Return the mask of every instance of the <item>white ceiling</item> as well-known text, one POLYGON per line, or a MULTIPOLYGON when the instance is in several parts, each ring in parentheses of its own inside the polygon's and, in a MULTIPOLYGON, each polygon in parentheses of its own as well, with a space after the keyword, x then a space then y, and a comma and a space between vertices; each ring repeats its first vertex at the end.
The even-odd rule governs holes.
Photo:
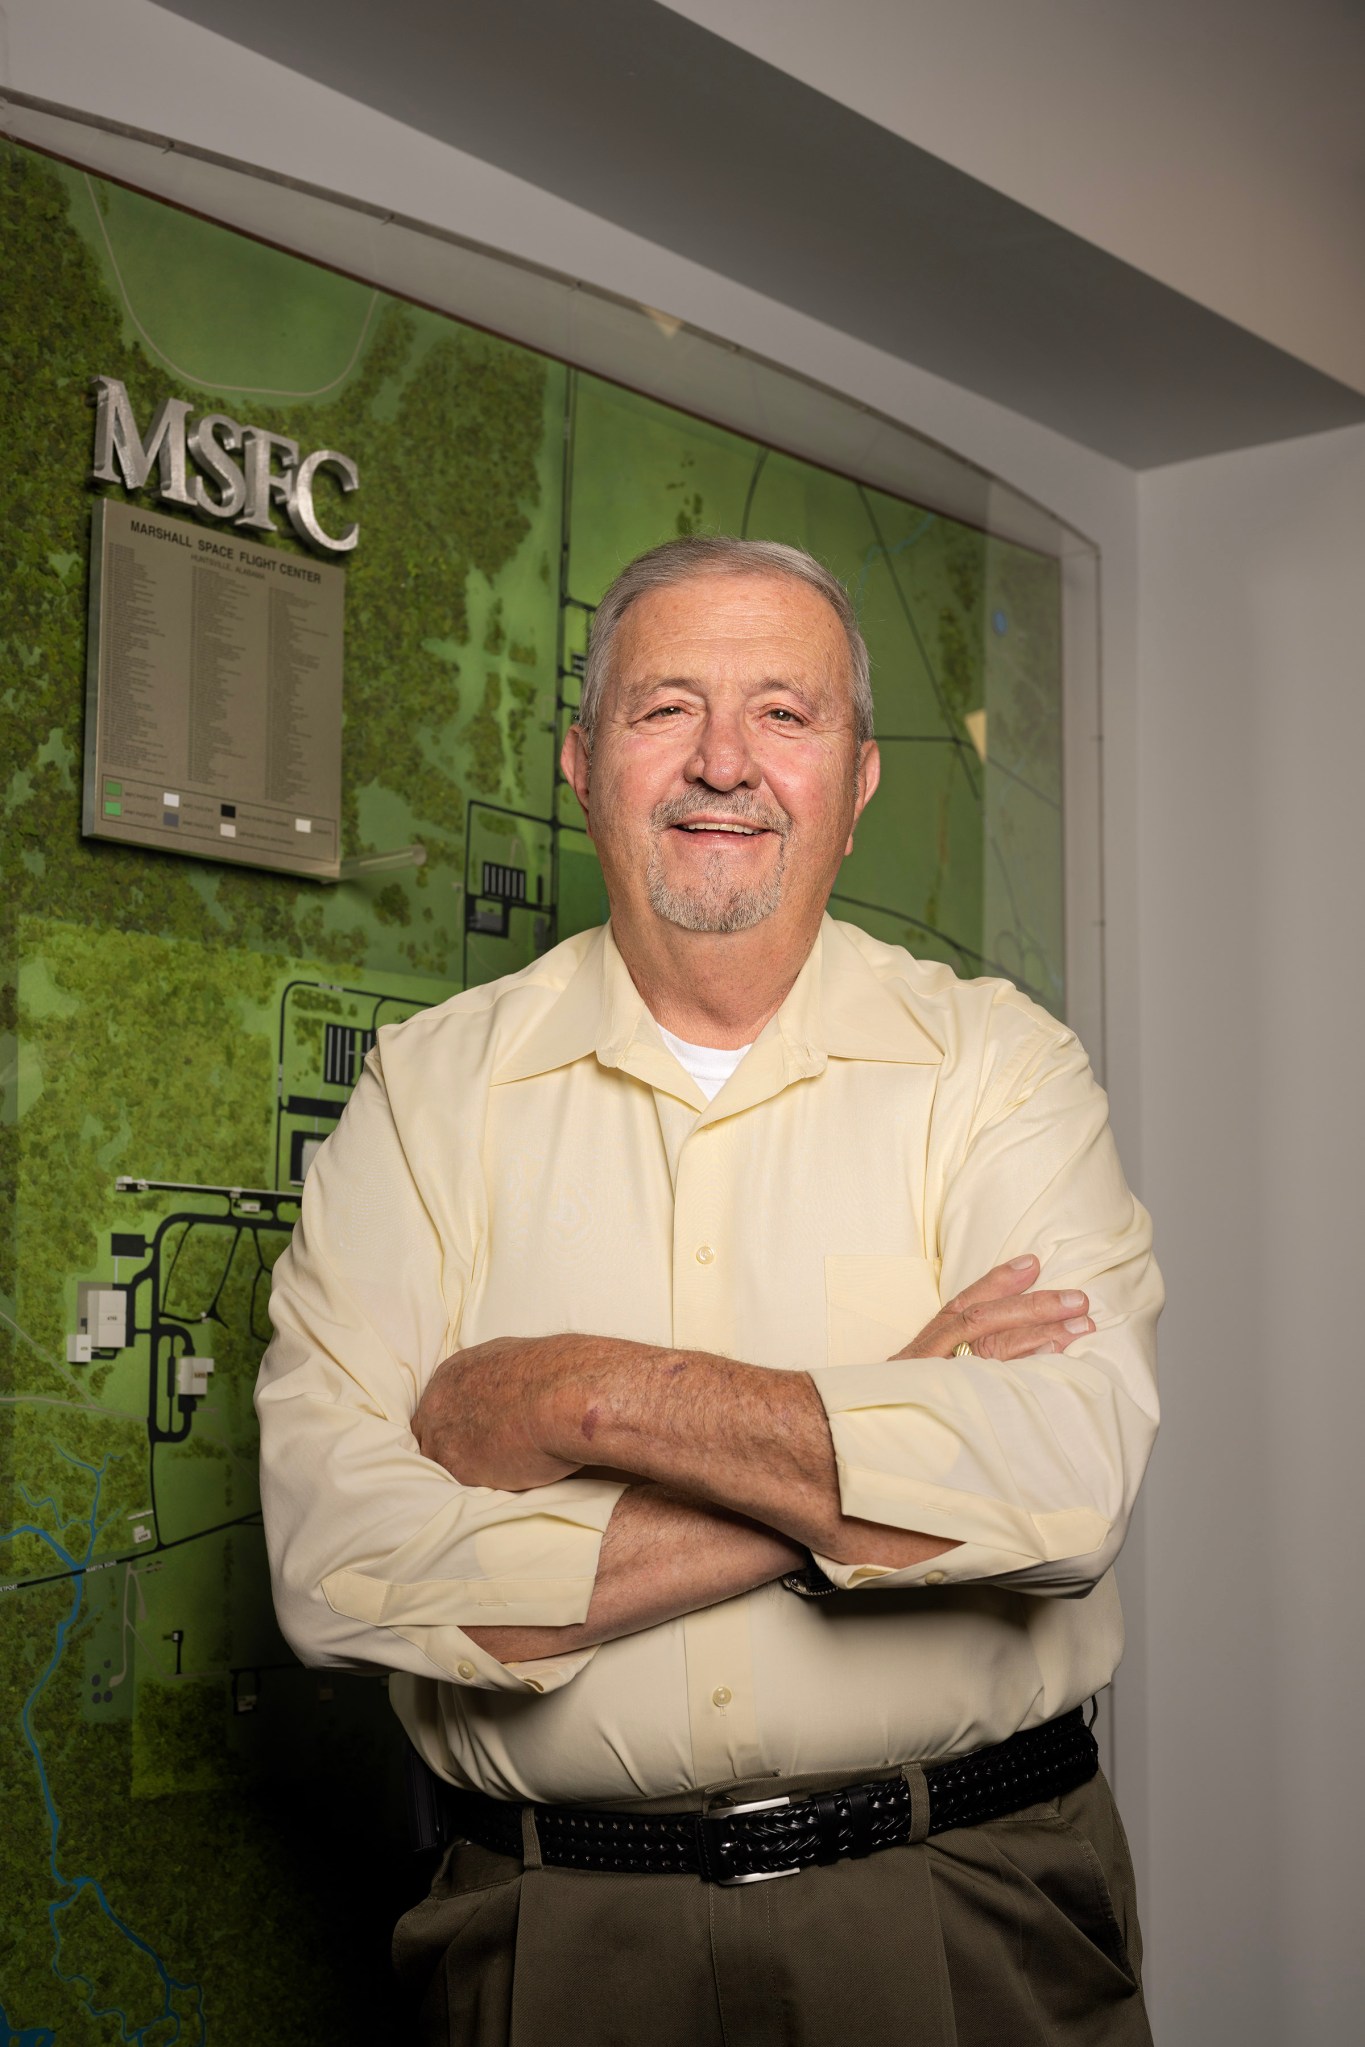
MULTIPOLYGON (((1138 263, 849 102, 897 75, 927 91, 927 46, 905 41, 907 23, 933 13, 940 0, 782 0, 733 0, 733 35, 783 34, 780 65, 705 25, 712 0, 667 7, 650 0, 386 0, 236 0, 229 11, 209 0, 161 0, 151 17, 178 15, 385 115, 675 253, 1138 468, 1365 419, 1363 391, 1138 263), (830 62, 819 86, 796 74, 802 66, 818 75, 831 18, 862 55, 857 78, 830 62)), ((1033 111, 1012 145, 1066 170, 1067 180, 1098 186, 1102 167, 1094 153, 1065 154, 1025 66, 1016 89, 1033 111)), ((1083 0, 953 0, 962 18, 1065 10, 1083 0)), ((1009 125, 975 118, 990 98, 981 86, 960 125, 1001 138, 1009 125)), ((164 131, 193 140, 193 108, 168 104, 164 131)), ((960 67, 972 54, 945 34, 931 48, 960 67)), ((1118 147, 1109 179, 1120 200, 1128 185, 1118 147)), ((1085 0, 1102 17, 1125 13, 1123 0, 1085 0)), ((1189 0, 1195 14, 1224 0, 1189 0)))
POLYGON ((1031 0, 765 0, 665 0, 665 5, 1224 316, 1360 390, 1365 385, 1365 0, 1031 0))

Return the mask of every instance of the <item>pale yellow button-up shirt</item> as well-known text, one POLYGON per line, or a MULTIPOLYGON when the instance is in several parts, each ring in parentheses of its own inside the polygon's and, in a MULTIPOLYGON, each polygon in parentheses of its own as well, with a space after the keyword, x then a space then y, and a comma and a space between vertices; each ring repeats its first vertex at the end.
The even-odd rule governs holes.
POLYGON ((387 1670, 402 1721, 437 1771, 495 1794, 558 1802, 655 1795, 767 1772, 861 1769, 978 1747, 1067 1710, 1111 1679, 1123 1627, 1112 1572, 1157 1424, 1152 1337, 1162 1298, 1146 1214, 1124 1184, 1104 1101, 1075 1036, 1003 981, 968 981, 828 919, 789 997, 710 1105, 664 1045, 606 928, 573 938, 524 971, 382 1031, 347 1110, 310 1171, 295 1239, 274 1272, 274 1329, 258 1388, 265 1518, 281 1627, 306 1662, 387 1670), (461 1344, 568 1330, 618 1336, 810 1371, 828 1413, 847 1514, 958 1540, 962 1547, 909 1570, 822 1561, 849 1596, 807 1602, 774 1585, 596 1649, 504 1668, 462 1632, 467 1625, 564 1625, 584 1619, 617 1483, 575 1477, 523 1494, 462 1485, 419 1453, 409 1422, 433 1368, 461 1344), (1003 1365, 974 1358, 887 1361, 964 1285, 1024 1250, 1041 1256, 1041 1285, 1085 1288, 1097 1329, 1066 1352, 1003 1365))

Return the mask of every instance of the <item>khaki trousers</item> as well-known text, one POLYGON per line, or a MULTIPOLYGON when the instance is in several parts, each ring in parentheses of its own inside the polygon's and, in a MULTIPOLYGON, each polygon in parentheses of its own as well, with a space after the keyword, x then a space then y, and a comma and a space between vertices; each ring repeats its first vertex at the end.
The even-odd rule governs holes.
MULTIPOLYGON (((610 1875, 541 1867, 532 1825, 526 1825, 524 1865, 464 1842, 448 1850, 429 1896, 398 1922, 394 1963, 420 2013, 416 2037, 427 2047, 843 2047, 1152 2047, 1139 1979, 1141 1949, 1130 1856, 1109 1787, 1099 1776, 1075 1791, 995 1821, 767 1882, 726 1889, 689 1876, 610 1875)), ((635 1810, 695 1810, 722 1797, 802 1795, 848 1780, 825 1776, 751 1783, 712 1796, 653 1800, 635 1810)), ((906 1766, 914 1791, 916 1812, 927 1811, 921 1772, 906 1766)))

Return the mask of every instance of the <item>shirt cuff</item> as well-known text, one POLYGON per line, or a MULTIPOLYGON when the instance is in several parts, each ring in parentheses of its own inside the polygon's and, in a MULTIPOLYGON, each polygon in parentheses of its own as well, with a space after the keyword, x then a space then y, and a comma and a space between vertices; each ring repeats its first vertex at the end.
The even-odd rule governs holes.
POLYGON ((435 1673, 443 1681, 467 1689, 546 1695, 567 1685, 597 1654, 596 1646, 562 1655, 504 1664, 457 1628, 447 1627, 436 1630, 399 1628, 393 1631, 416 1646, 436 1666, 435 1673))
MULTIPOLYGON (((924 1583, 930 1571, 943 1570, 945 1582, 1012 1571, 1037 1563, 1092 1554, 1105 1543, 1111 1528, 1105 1516, 1086 1506, 1055 1508, 1003 1491, 1016 1476, 999 1457, 992 1475, 1003 1484, 998 1492, 977 1491, 951 1482, 963 1469, 961 1447, 967 1432, 940 1361, 933 1359, 817 1368, 810 1373, 828 1416, 844 1515, 959 1542, 964 1548, 912 1569, 919 1576, 896 1576, 901 1583, 924 1583), (965 1551, 981 1560, 969 1573, 965 1551)), ((888 1575, 871 1561, 850 1568, 872 1575, 888 1575)), ((979 1479, 987 1475, 979 1458, 971 1474, 979 1479)))
POLYGON ((464 1630, 471 1627, 570 1627, 586 1620, 594 1588, 602 1538, 623 1483, 591 1480, 559 1485, 539 1509, 482 1527, 454 1546, 452 1559, 475 1565, 478 1576, 439 1575, 439 1546, 426 1531, 379 1566, 337 1569, 322 1580, 321 1592, 334 1613, 369 1629, 382 1629, 414 1645, 442 1680, 487 1689, 550 1692, 569 1682, 593 1656, 591 1649, 506 1665, 474 1643, 464 1630))
POLYGON ((813 1552, 815 1562, 826 1576, 842 1591, 920 1589, 945 1589, 1018 1570, 1020 1561, 1017 1555, 972 1542, 960 1542, 955 1549, 910 1566, 894 1566, 871 1561, 851 1563, 838 1561, 813 1552))

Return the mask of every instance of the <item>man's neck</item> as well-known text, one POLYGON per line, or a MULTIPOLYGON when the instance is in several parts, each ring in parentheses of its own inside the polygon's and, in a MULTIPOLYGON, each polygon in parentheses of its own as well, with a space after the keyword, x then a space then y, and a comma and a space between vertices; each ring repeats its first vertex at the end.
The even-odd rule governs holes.
POLYGON ((785 1001, 818 936, 819 919, 806 931, 771 929, 773 918, 742 933, 693 933, 655 918, 642 930, 613 920, 613 937, 638 992, 657 1022, 687 1043, 728 1050, 751 1044, 785 1001))

